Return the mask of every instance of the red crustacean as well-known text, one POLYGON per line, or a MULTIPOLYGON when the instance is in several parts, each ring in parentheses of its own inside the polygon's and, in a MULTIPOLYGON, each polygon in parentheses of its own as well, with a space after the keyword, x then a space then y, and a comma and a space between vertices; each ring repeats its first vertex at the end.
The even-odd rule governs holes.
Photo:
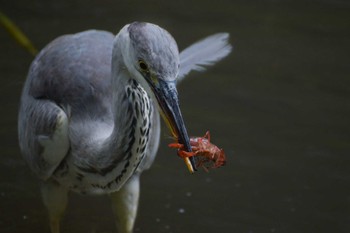
POLYGON ((183 158, 189 157, 196 156, 196 167, 203 167, 203 169, 207 171, 211 168, 217 168, 225 165, 226 161, 226 157, 223 149, 220 149, 215 145, 210 142, 210 134, 208 130, 203 137, 190 137, 190 144, 193 152, 188 152, 184 150, 184 145, 179 143, 173 143, 169 144, 169 147, 174 148, 178 148, 178 155, 183 158))

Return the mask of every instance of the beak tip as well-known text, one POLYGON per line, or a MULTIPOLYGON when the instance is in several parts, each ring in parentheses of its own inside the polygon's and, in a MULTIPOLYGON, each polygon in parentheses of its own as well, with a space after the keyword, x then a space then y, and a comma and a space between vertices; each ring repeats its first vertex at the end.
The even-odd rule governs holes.
POLYGON ((192 155, 192 157, 190 157, 190 163, 192 167, 192 172, 190 173, 193 173, 197 171, 196 162, 195 163, 195 159, 192 155))
POLYGON ((193 174, 197 171, 196 163, 195 158, 194 156, 188 158, 187 159, 186 157, 185 162, 190 173, 193 174))
POLYGON ((191 158, 185 158, 185 162, 190 173, 193 174, 197 171, 194 161, 193 157, 189 157, 191 158))

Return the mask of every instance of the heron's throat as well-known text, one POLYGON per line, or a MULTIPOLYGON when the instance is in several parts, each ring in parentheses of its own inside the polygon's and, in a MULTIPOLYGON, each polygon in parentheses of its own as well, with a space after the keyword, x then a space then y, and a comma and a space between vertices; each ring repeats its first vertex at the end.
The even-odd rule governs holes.
POLYGON ((124 101, 127 102, 127 106, 126 110, 123 114, 125 118, 124 125, 119 125, 119 135, 123 138, 118 140, 120 145, 119 150, 122 154, 122 162, 119 164, 123 164, 120 170, 120 173, 116 179, 117 183, 124 183, 136 170, 139 166, 142 160, 145 158, 148 145, 151 126, 151 120, 153 113, 153 106, 150 98, 144 89, 134 79, 130 79, 125 87, 125 96, 124 101))

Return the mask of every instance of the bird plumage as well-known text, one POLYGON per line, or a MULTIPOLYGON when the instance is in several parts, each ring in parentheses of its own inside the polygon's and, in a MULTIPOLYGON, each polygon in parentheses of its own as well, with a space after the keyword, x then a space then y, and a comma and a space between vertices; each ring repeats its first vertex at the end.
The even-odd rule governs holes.
MULTIPOLYGON (((120 92, 124 92, 126 101, 125 108, 116 109, 126 115, 123 127, 124 131, 118 133, 129 136, 121 138, 120 149, 112 155, 100 148, 103 144, 105 139, 111 134, 114 126, 113 115, 111 108, 112 100, 111 60, 114 36, 110 33, 101 31, 87 31, 78 34, 64 36, 57 39, 44 48, 34 61, 29 72, 27 81, 22 96, 22 105, 19 120, 22 124, 21 130, 28 132, 26 137, 20 139, 23 154, 32 165, 33 170, 44 179, 52 178, 66 185, 71 189, 84 193, 91 192, 110 192, 119 189, 119 185, 112 185, 112 180, 118 180, 127 162, 113 175, 107 176, 122 161, 125 154, 131 150, 135 139, 135 126, 131 124, 137 124, 136 115, 147 116, 147 124, 151 124, 151 115, 159 114, 153 111, 153 102, 142 96, 147 95, 135 82, 130 81, 127 87, 119 86, 120 92), (47 149, 40 138, 48 138, 48 142, 53 141, 56 145, 64 139, 70 143, 64 143, 62 155, 52 155, 48 159, 44 156, 47 149), (63 126, 68 128, 65 138, 54 139, 55 131, 60 123, 59 116, 66 117, 67 124, 63 126), (40 175, 48 163, 50 167, 45 175, 40 175), (42 119, 45 114, 50 115, 51 119, 42 119), (54 114, 48 110, 48 106, 52 106, 54 114), (147 102, 148 110, 143 107, 145 102, 147 102), (33 145, 37 145, 36 150, 32 150, 33 145), (83 183, 86 179, 86 185, 78 185, 83 183), (36 131, 27 128, 32 126, 36 131), (138 102, 143 100, 143 104, 138 102)), ((158 125, 159 117, 155 117, 154 125, 158 125)), ((152 140, 159 141, 159 137, 152 137, 152 140)), ((55 149, 62 148, 62 143, 55 149)), ((27 134, 20 133, 21 138, 27 134)), ((147 136, 151 130, 147 130, 147 136)), ((158 144, 152 141, 152 145, 158 144)), ((155 152, 149 156, 155 156, 155 152)))
POLYGON ((32 170, 43 180, 42 190, 44 202, 49 211, 51 232, 59 233, 59 221, 64 211, 67 201, 67 192, 71 190, 81 193, 110 193, 121 232, 131 232, 135 219, 137 209, 138 195, 139 185, 139 174, 145 169, 149 168, 154 159, 158 148, 160 136, 160 118, 157 109, 173 122, 172 130, 179 134, 180 139, 189 141, 178 106, 177 93, 174 83, 178 76, 182 77, 192 70, 200 70, 199 65, 210 65, 227 55, 231 49, 227 44, 227 36, 216 36, 186 49, 180 56, 175 41, 168 32, 156 25, 136 22, 126 26, 115 36, 109 32, 92 30, 70 35, 61 36, 47 45, 32 62, 22 94, 18 121, 19 135, 19 142, 22 154, 32 170), (200 57, 207 55, 210 50, 214 54, 206 59, 200 57), (206 48, 211 44, 211 49, 206 48))
POLYGON ((232 50, 232 46, 228 43, 229 33, 218 33, 207 37, 195 43, 181 51, 180 56, 180 71, 178 77, 178 82, 182 80, 189 72, 193 70, 198 71, 204 71, 206 66, 209 66, 214 64, 228 55, 232 50))

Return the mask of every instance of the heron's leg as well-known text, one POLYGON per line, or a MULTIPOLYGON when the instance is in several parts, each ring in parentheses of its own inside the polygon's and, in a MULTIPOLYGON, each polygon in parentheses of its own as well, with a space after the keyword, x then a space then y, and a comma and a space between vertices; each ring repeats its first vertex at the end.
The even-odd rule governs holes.
POLYGON ((50 225, 51 233, 59 233, 60 231, 60 221, 63 215, 67 205, 68 197, 68 189, 57 184, 51 181, 47 181, 49 182, 44 182, 41 187, 43 201, 48 210, 50 225))
POLYGON ((115 215, 117 228, 119 233, 129 233, 133 232, 133 229, 137 213, 139 197, 140 187, 140 175, 136 174, 131 177, 124 185, 119 191, 110 194, 112 202, 112 207, 115 215))

